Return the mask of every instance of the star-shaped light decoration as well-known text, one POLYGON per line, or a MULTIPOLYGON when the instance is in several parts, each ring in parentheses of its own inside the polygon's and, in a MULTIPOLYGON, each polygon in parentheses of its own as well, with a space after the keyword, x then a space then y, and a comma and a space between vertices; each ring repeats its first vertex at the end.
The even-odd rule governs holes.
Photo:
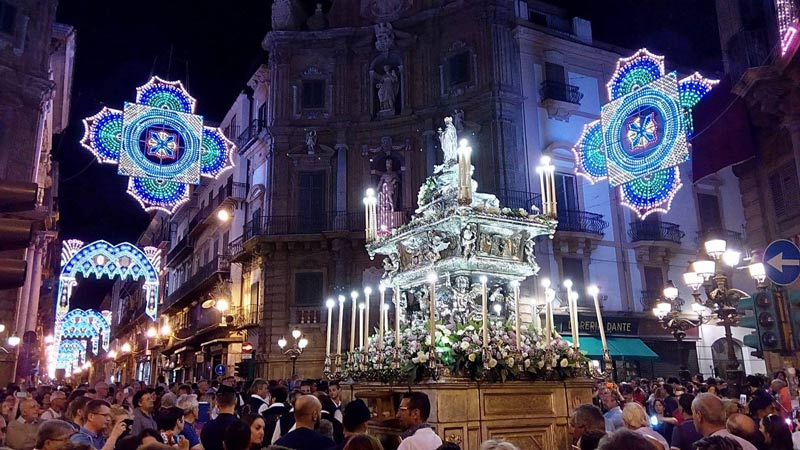
POLYGON ((146 211, 161 210, 171 214, 181 205, 189 200, 189 184, 199 184, 201 177, 216 178, 223 172, 233 167, 232 154, 236 147, 219 128, 203 126, 203 118, 194 113, 196 102, 188 93, 180 81, 167 81, 154 76, 149 82, 137 88, 136 103, 125 103, 123 111, 104 107, 99 113, 84 120, 85 133, 80 143, 93 153, 100 163, 118 164, 119 174, 130 176, 127 192, 139 202, 146 211))
POLYGON ((654 212, 667 212, 678 190, 682 187, 678 165, 689 159, 688 138, 692 131, 691 110, 719 81, 707 79, 696 73, 678 81, 674 73, 666 74, 663 57, 642 49, 630 57, 618 59, 617 68, 607 85, 610 102, 603 106, 602 119, 586 124, 581 136, 572 149, 576 159, 576 173, 595 183, 608 178, 611 185, 620 187, 621 204, 633 210, 641 219, 654 212))

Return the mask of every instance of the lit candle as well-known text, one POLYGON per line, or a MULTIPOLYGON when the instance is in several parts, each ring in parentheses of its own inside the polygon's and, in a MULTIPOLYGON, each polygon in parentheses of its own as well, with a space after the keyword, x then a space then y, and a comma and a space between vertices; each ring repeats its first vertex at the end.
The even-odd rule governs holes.
POLYGON ((371 237, 371 226, 370 211, 369 200, 366 196, 363 200, 365 207, 365 238, 367 242, 371 242, 372 238, 371 237))
POLYGON ((533 319, 532 317, 534 330, 539 331, 542 327, 541 322, 540 311, 538 307, 538 303, 536 299, 532 300, 533 315, 533 319))
POLYGON ((596 313, 596 318, 600 334, 602 346, 604 352, 608 350, 605 332, 605 328, 603 320, 600 306, 599 301, 599 290, 597 286, 592 285, 588 289, 589 294, 593 297, 594 304, 596 313))
POLYGON ((343 324, 343 315, 345 299, 345 295, 339 295, 338 298, 339 307, 338 320, 338 325, 337 348, 337 354, 341 356, 342 350, 342 346, 343 324))
POLYGON ((384 304, 382 310, 383 308, 383 323, 385 328, 384 332, 384 336, 387 331, 388 331, 389 311, 389 304, 384 304))
POLYGON ((563 282, 564 286, 567 290, 567 301, 570 321, 570 325, 573 347, 577 349, 579 345, 577 313, 577 305, 576 301, 577 299, 572 290, 573 282, 568 279, 563 282))
POLYGON ((328 308, 327 323, 327 329, 326 352, 326 356, 330 356, 331 352, 331 340, 332 318, 332 310, 336 302, 330 297, 326 302, 327 310, 328 308))
POLYGON ((400 346, 400 291, 398 285, 393 288, 394 292, 395 302, 395 348, 399 350, 400 346))
POLYGON ((355 348, 356 330, 357 323, 356 322, 356 315, 357 305, 358 291, 351 291, 352 306, 352 310, 350 336, 350 352, 353 352, 355 348))
POLYGON ((369 336, 371 332, 369 324, 370 316, 370 296, 372 292, 371 287, 364 287, 365 301, 365 305, 366 305, 364 313, 365 317, 365 326, 364 324, 365 331, 365 335, 362 345, 365 349, 368 345, 369 336))
POLYGON ((479 279, 481 284, 482 304, 482 333, 483 347, 486 348, 488 347, 488 307, 487 284, 488 278, 483 274, 479 279))
POLYGON ((472 150, 467 139, 462 139, 459 144, 458 153, 458 199, 460 204, 467 205, 471 203, 471 176, 470 172, 471 166, 471 162, 470 158, 472 150))
POLYGON ((540 188, 542 203, 542 214, 548 215, 549 201, 549 193, 545 187, 545 180, 546 174, 542 166, 536 167, 536 171, 539 176, 540 184, 540 188))
POLYGON ((551 343, 553 325, 552 310, 552 303, 553 297, 552 292, 550 288, 550 280, 545 278, 541 283, 544 289, 545 297, 545 341, 548 348, 550 347, 551 343))
POLYGON ((435 356, 435 341, 436 319, 435 315, 436 301, 436 297, 435 288, 438 277, 435 272, 428 273, 427 279, 430 284, 429 309, 430 327, 431 357, 435 356))
POLYGON ((557 215, 557 210, 556 191, 554 178, 555 166, 551 165, 548 165, 547 169, 550 186, 550 215, 554 217, 557 215))
POLYGON ((366 348, 364 337, 365 339, 364 328, 365 323, 364 320, 365 305, 363 302, 359 304, 359 345, 362 349, 366 348))
POLYGON ((378 348, 382 351, 384 342, 385 310, 385 286, 382 282, 379 286, 380 298, 379 321, 379 331, 378 348))
POLYGON ((521 348, 521 340, 520 317, 519 282, 515 280, 511 282, 515 303, 515 326, 516 348, 519 349, 521 348))

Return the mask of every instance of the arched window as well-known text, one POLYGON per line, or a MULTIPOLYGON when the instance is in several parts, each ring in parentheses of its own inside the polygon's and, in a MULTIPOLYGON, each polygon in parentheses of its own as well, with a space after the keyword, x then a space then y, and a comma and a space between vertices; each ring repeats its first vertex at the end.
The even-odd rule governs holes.
MULTIPOLYGON (((724 379, 728 378, 726 373, 730 359, 728 355, 728 340, 724 337, 715 341, 712 345, 712 355, 715 375, 724 379)), ((741 366, 743 359, 742 347, 740 343, 733 341, 734 350, 737 360, 741 366)))

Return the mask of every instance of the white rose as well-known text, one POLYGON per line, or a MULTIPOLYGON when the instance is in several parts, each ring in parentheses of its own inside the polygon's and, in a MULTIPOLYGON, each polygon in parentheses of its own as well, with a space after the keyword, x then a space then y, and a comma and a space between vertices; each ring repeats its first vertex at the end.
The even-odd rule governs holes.
POLYGON ((413 359, 412 357, 412 362, 416 364, 420 362, 419 359, 420 358, 415 357, 413 359))
POLYGON ((426 363, 428 360, 428 356, 427 354, 420 351, 419 353, 418 351, 417 358, 419 363, 426 363))
POLYGON ((475 362, 476 360, 477 355, 474 353, 472 353, 468 355, 468 360, 471 362, 475 362))
POLYGON ((462 329, 460 329, 456 331, 456 335, 461 336, 463 336, 464 332, 464 330, 462 329))
POLYGON ((515 361, 513 357, 510 357, 506 359, 506 362, 507 366, 513 366, 515 361))
POLYGON ((569 365, 569 361, 566 359, 562 359, 560 362, 560 367, 564 368, 568 366, 569 365))
POLYGON ((469 348, 469 344, 468 342, 462 341, 460 345, 460 348, 463 350, 467 350, 469 348))
POLYGON ((497 364, 498 362, 496 359, 492 358, 491 358, 488 363, 488 367, 490 368, 494 368, 497 364))
POLYGON ((524 366, 526 369, 530 368, 531 364, 531 360, 527 359, 524 362, 524 366))

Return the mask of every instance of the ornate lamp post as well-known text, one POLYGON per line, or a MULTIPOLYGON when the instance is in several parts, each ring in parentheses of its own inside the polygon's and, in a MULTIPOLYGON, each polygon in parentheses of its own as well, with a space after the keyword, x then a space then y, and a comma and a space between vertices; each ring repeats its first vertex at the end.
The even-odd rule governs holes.
POLYGON ((289 357, 292 363, 292 378, 294 378, 296 374, 296 362, 299 356, 301 355, 308 344, 308 340, 302 336, 302 332, 296 328, 291 333, 294 340, 293 346, 288 349, 284 349, 287 345, 287 340, 283 337, 278 341, 278 345, 287 357, 289 357))
POLYGON ((654 315, 658 318, 663 328, 671 333, 678 343, 680 359, 680 370, 685 372, 688 368, 688 355, 685 351, 683 343, 687 331, 708 322, 711 316, 711 311, 706 307, 698 303, 692 303, 692 309, 696 317, 689 315, 684 315, 681 310, 685 300, 678 297, 678 290, 670 279, 662 293, 664 301, 658 303, 653 310, 654 315))

